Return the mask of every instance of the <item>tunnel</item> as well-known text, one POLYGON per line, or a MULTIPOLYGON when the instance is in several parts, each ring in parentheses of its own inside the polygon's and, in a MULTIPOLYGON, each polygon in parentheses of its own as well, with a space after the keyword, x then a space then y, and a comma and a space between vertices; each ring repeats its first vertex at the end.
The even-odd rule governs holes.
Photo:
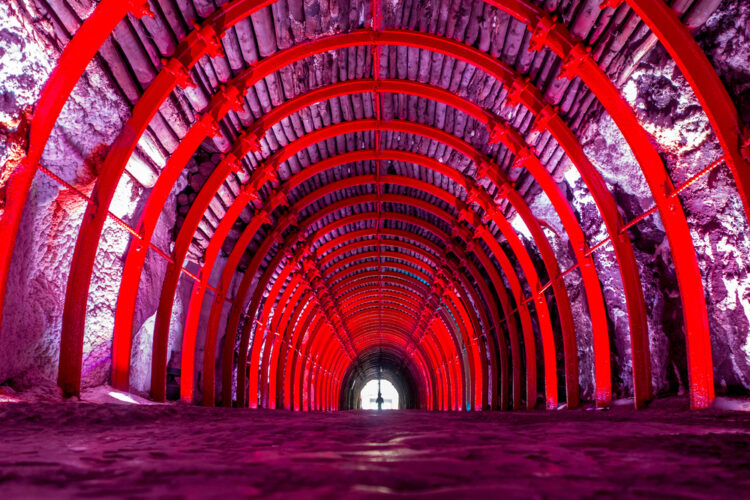
POLYGON ((0 448, 0 489, 15 497, 254 496, 313 497, 499 494, 510 497, 655 496, 739 497, 750 488, 750 129, 750 1, 729 0, 5 0, 0 7, 0 448))

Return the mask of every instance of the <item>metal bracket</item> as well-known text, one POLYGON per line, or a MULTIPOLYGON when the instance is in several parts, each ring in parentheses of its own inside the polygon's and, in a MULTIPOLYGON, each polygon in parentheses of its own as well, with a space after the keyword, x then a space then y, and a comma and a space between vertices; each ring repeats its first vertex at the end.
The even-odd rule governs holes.
POLYGON ((229 167, 230 171, 235 174, 239 174, 242 169, 242 165, 238 158, 231 152, 225 154, 222 161, 226 162, 229 167))
POLYGON ((171 74, 175 79, 178 86, 184 89, 189 88, 195 88, 196 85, 191 76, 189 71, 179 59, 175 57, 168 60, 166 59, 161 59, 162 64, 169 74, 171 74))
POLYGON ((489 174, 492 167, 490 163, 483 157, 474 160, 476 167, 476 171, 475 175, 478 180, 485 179, 485 178, 489 179, 489 174))
MULTIPOLYGON (((257 202, 261 202, 262 200, 258 194, 258 190, 255 183, 247 183, 242 186, 242 192, 248 197, 250 201, 257 202)), ((264 221, 265 224, 272 225, 272 222, 266 213, 264 221)))
POLYGON ((521 103, 521 96, 524 91, 530 86, 534 86, 528 78, 524 78, 519 76, 513 80, 508 92, 504 106, 510 106, 515 107, 521 103))
POLYGON ((604 0, 600 3, 599 7, 600 9, 604 9, 608 7, 615 9, 619 8, 622 4, 624 0, 604 0))
POLYGON ((267 182, 279 182, 278 173, 278 164, 274 161, 269 162, 265 162, 258 173, 258 179, 259 185, 263 185, 267 182))
POLYGON ((572 80, 576 75, 583 61, 590 56, 591 48, 582 43, 578 43, 572 47, 567 57, 561 67, 557 79, 565 79, 572 80))
POLYGON ((465 190, 467 191, 466 202, 468 205, 475 202, 479 203, 481 194, 480 190, 476 186, 471 185, 465 190))
POLYGON ((205 132, 205 135, 210 136, 216 138, 221 136, 221 131, 218 123, 210 113, 206 113, 199 117, 199 118, 195 125, 199 131, 205 132))
POLYGON ((512 189, 512 187, 509 182, 506 181, 498 186, 498 193, 494 200, 496 205, 507 198, 509 194, 512 189))
POLYGON ((194 30, 195 29, 197 38, 206 46, 206 52, 209 57, 218 57, 224 55, 223 47, 220 39, 214 28, 210 23, 202 27, 194 23, 194 30))
MULTIPOLYGON (((513 161, 510 168, 513 169, 521 169, 525 168, 525 164, 529 159, 532 155, 530 151, 527 147, 523 147, 525 148, 520 149, 513 161)), ((503 186, 508 183, 507 178, 504 183, 501 185, 499 187, 501 191, 504 189, 503 186)), ((506 194, 503 198, 507 196, 507 192, 506 194)))
POLYGON ((528 51, 537 52, 544 48, 549 38, 549 34, 554 30, 557 24, 557 17, 546 16, 540 18, 535 28, 532 33, 528 46, 528 51))
POLYGON ((507 129, 498 119, 492 118, 487 122, 487 128, 490 135, 488 140, 488 144, 497 144, 502 142, 507 132, 507 129))
POLYGON ((534 122, 533 126, 530 132, 532 133, 537 132, 541 133, 547 129, 550 121, 554 118, 559 116, 559 109, 557 106, 553 106, 547 103, 540 111, 537 115, 534 122))
POLYGON ((214 97, 218 96, 222 96, 231 109, 236 112, 241 112, 244 108, 243 91, 234 84, 226 84, 220 86, 217 90, 217 92, 214 97))
POLYGON ((143 16, 147 16, 151 18, 155 17, 154 13, 151 9, 148 0, 126 0, 127 9, 130 14, 138 18, 142 18, 143 16))
POLYGON ((269 197, 269 201, 272 206, 281 206, 285 207, 289 206, 287 198, 287 191, 282 188, 277 190, 269 197))
POLYGON ((238 137, 237 142, 240 146, 242 152, 262 153, 261 139, 265 132, 254 128, 249 130, 238 137))

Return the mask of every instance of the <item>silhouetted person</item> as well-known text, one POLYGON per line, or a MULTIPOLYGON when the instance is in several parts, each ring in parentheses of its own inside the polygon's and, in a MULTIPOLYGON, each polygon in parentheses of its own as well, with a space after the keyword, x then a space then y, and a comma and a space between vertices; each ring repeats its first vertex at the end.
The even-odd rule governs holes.
POLYGON ((378 411, 382 411, 382 407, 384 400, 382 396, 381 389, 381 384, 380 373, 381 369, 379 369, 378 380, 378 396, 376 400, 377 405, 378 407, 378 411))

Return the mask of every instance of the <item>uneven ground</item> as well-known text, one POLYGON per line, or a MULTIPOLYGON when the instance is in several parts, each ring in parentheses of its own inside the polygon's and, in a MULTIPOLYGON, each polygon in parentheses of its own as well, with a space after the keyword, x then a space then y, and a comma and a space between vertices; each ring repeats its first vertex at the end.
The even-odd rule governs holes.
POLYGON ((750 414, 714 411, 691 413, 684 410, 681 402, 659 402, 641 413, 622 406, 608 411, 576 411, 509 413, 351 412, 303 414, 286 412, 204 408, 178 405, 129 406, 74 403, 0 403, 0 490, 3 498, 35 497, 215 497, 260 495, 274 497, 329 497, 352 494, 406 496, 429 494, 441 497, 501 495, 505 498, 597 497, 601 496, 746 498, 750 491, 750 414))

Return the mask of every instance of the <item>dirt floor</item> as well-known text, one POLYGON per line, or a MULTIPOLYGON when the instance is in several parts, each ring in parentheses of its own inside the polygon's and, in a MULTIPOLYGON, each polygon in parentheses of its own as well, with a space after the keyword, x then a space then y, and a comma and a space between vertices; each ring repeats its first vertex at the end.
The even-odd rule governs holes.
POLYGON ((419 411, 314 413, 308 414, 261 410, 213 409, 181 405, 131 405, 70 403, 0 403, 0 494, 1 498, 122 497, 189 497, 193 498, 261 495, 265 497, 416 496, 500 498, 627 497, 750 498, 750 414, 745 412, 687 412, 682 401, 657 402, 640 413, 624 406, 605 411, 578 410, 572 411, 504 413, 435 413, 419 411))

